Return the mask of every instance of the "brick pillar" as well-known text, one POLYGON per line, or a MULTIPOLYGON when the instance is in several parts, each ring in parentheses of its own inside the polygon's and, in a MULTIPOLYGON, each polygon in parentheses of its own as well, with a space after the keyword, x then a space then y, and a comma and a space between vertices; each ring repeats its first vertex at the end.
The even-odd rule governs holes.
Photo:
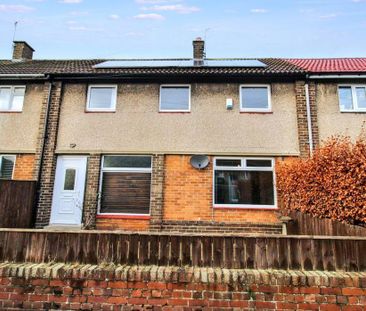
POLYGON ((43 95, 41 111, 38 126, 37 142, 36 149, 34 164, 33 177, 34 180, 38 180, 40 167, 41 163, 42 152, 44 144, 46 117, 47 119, 47 111, 49 92, 51 84, 50 82, 46 82, 44 85, 43 91, 43 95))
POLYGON ((84 203, 83 214, 83 221, 85 229, 93 229, 95 228, 98 203, 99 181, 100 176, 101 154, 91 154, 89 157, 88 162, 86 182, 86 187, 84 203))
POLYGON ((310 82, 309 85, 309 95, 310 103, 311 117, 312 129, 313 143, 313 147, 314 149, 318 147, 320 142, 319 141, 319 137, 318 120, 317 116, 318 116, 317 106, 316 97, 316 83, 314 82, 310 82))
POLYGON ((296 81, 295 84, 296 100, 297 116, 298 134, 300 154, 300 157, 308 157, 309 153, 309 137, 308 133, 307 114, 306 102, 305 83, 304 81, 296 81))
MULTIPOLYGON (((59 118, 62 99, 62 82, 54 82, 52 87, 51 96, 51 100, 47 126, 46 131, 46 136, 44 142, 44 150, 42 167, 35 170, 41 169, 40 188, 39 198, 37 206, 36 224, 36 228, 41 228, 49 224, 51 210, 53 189, 55 176, 56 164, 57 157, 56 157, 55 152, 57 141, 57 135, 59 122, 59 118)), ((39 165, 42 151, 41 143, 37 146, 36 165, 39 165)), ((46 107, 41 108, 45 120, 46 111, 46 107)), ((43 137, 42 129, 39 135, 43 137)), ((45 84, 45 93, 48 88, 45 84)), ((43 105, 47 105, 47 101, 43 105)), ((46 95, 44 100, 47 100, 46 95)), ((42 126, 40 123, 40 130, 42 126)))
POLYGON ((150 225, 151 230, 160 230, 163 217, 163 195, 164 173, 164 162, 165 158, 163 154, 154 154, 153 157, 151 191, 150 216, 151 214, 150 225))

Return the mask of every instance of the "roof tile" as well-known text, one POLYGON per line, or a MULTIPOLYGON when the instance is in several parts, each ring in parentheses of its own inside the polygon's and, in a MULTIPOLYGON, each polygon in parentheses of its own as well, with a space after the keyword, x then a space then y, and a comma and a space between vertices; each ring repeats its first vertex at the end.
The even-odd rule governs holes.
POLYGON ((321 59, 286 59, 291 63, 302 68, 307 71, 314 73, 347 73, 345 72, 352 73, 359 73, 366 72, 366 58, 325 58, 321 59))

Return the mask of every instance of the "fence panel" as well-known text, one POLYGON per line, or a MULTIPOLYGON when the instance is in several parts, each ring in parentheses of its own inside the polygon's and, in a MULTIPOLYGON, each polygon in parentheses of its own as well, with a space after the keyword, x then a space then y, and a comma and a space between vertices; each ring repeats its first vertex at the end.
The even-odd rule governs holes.
POLYGON ((32 262, 36 263, 55 262, 93 264, 107 263, 137 265, 182 266, 191 266, 229 268, 284 269, 319 270, 334 271, 338 270, 349 271, 366 271, 366 237, 291 236, 277 235, 266 236, 240 235, 229 235, 225 236, 211 235, 207 236, 154 233, 113 233, 93 231, 59 232, 42 230, 12 229, 0 229, 0 262, 8 261, 13 262, 32 262))
POLYGON ((33 223, 33 216, 36 193, 36 181, 18 181, 0 180, 0 228, 31 228, 33 223))
POLYGON ((330 219, 313 217, 309 214, 304 213, 297 211, 290 211, 287 215, 293 219, 287 226, 287 233, 290 235, 315 235, 338 236, 366 236, 366 227, 356 226, 336 221, 330 219))

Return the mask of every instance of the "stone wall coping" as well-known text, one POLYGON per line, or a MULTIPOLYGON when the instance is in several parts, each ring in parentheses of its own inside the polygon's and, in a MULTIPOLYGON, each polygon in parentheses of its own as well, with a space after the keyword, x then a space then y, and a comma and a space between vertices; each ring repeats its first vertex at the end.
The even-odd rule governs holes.
POLYGON ((59 279, 97 280, 102 281, 147 282, 197 283, 218 284, 242 284, 242 285, 254 283, 258 285, 297 286, 311 286, 342 287, 346 285, 355 287, 366 288, 366 272, 341 272, 286 270, 235 269, 213 268, 187 267, 136 266, 107 264, 93 265, 54 263, 43 263, 39 264, 29 263, 6 263, 0 263, 0 277, 12 277, 29 279, 36 278, 59 279))

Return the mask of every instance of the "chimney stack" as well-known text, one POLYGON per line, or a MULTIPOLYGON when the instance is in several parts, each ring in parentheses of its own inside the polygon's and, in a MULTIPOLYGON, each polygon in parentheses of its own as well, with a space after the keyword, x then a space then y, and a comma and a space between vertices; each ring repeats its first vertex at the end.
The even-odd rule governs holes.
POLYGON ((12 60, 15 61, 19 61, 32 60, 33 56, 34 49, 26 42, 24 41, 14 41, 13 44, 13 53, 12 60))
POLYGON ((201 39, 203 38, 197 37, 193 42, 193 54, 194 64, 197 65, 203 65, 204 60, 205 56, 205 44, 204 40, 201 39))

